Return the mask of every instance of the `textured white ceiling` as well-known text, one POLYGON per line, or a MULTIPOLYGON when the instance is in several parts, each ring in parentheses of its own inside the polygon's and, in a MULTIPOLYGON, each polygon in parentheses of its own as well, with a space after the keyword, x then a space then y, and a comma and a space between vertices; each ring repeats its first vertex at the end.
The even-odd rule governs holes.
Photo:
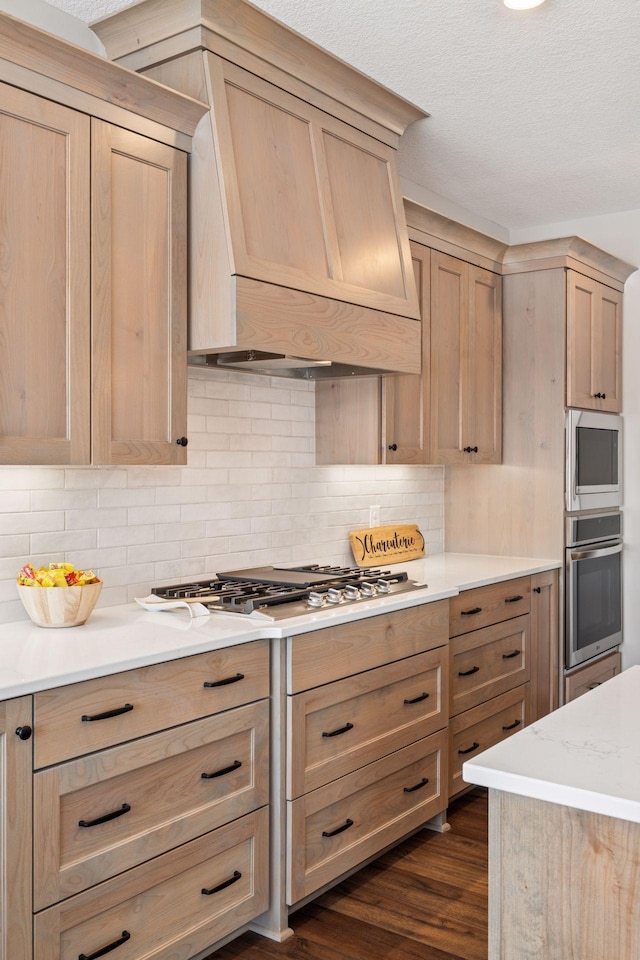
MULTIPOLYGON (((400 146, 401 175, 481 216, 512 228, 640 208, 640 0, 548 0, 538 9, 522 13, 506 9, 499 0, 331 0, 254 0, 259 7, 428 111, 431 117, 410 127, 400 146)), ((129 5, 128 0, 50 0, 54 5, 89 22, 129 5)))

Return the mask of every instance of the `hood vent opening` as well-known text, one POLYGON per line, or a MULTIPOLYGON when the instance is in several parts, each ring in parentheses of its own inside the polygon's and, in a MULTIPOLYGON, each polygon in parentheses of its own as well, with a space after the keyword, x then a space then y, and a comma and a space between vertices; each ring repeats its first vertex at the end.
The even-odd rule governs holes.
POLYGON ((237 370, 259 375, 308 380, 336 379, 367 375, 382 375, 390 371, 358 367, 351 365, 324 360, 316 360, 254 350, 246 350, 212 354, 203 354, 191 355, 188 362, 190 366, 237 370))

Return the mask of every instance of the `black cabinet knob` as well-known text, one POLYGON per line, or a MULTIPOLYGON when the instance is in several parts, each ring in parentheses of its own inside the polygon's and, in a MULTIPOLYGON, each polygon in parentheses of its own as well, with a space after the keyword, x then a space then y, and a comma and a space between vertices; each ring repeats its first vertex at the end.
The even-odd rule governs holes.
POLYGON ((398 448, 396 443, 395 443, 388 445, 388 449, 392 451, 397 451, 397 447, 398 448))
POLYGON ((188 438, 186 437, 181 437, 176 440, 176 444, 185 447, 188 445, 188 438))
POLYGON ((15 732, 20 739, 24 741, 28 740, 32 735, 32 727, 28 725, 24 725, 17 728, 15 732))

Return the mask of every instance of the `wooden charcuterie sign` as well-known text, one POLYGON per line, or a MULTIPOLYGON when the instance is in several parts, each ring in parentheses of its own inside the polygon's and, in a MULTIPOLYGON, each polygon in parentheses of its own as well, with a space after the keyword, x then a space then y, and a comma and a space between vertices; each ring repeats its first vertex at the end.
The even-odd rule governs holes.
POLYGON ((367 528, 349 532, 349 539, 355 561, 361 567, 371 567, 386 563, 404 562, 425 556, 425 541, 417 525, 405 524, 397 524, 367 528))

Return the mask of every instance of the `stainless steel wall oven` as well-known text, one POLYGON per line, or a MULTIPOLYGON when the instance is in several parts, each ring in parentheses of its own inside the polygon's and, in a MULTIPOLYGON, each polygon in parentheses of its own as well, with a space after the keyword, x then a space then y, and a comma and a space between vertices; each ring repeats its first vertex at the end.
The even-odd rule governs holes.
POLYGON ((565 668, 570 669, 622 643, 622 514, 617 512, 577 515, 567 518, 565 668))

